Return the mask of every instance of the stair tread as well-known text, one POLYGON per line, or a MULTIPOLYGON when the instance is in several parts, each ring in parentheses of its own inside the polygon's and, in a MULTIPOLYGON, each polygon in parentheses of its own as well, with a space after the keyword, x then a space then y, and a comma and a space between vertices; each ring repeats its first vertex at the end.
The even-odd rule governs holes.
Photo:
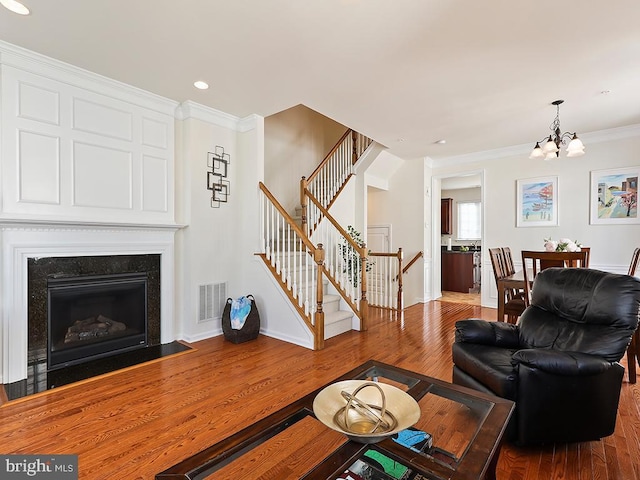
POLYGON ((349 311, 339 310, 335 312, 325 313, 324 319, 325 321, 325 326, 329 324, 335 323, 353 317, 353 313, 349 311))
POLYGON ((328 303, 338 301, 342 300, 340 299, 342 298, 338 295, 332 294, 324 294, 323 297, 323 303, 328 303))

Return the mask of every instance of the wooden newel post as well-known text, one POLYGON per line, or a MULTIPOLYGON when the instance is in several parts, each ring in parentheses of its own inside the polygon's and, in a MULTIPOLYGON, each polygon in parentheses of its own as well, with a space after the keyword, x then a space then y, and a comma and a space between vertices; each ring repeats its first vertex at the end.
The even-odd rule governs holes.
POLYGON ((314 260, 317 266, 316 290, 316 309, 314 325, 315 329, 314 350, 321 350, 324 346, 324 323, 323 300, 323 284, 322 280, 323 270, 323 266, 325 258, 325 252, 322 244, 318 244, 317 248, 314 252, 314 260))
POLYGON ((301 214, 301 227, 306 236, 310 235, 307 228, 307 197, 305 193, 308 185, 306 177, 302 176, 300 183, 300 202, 302 211, 301 214))
POLYGON ((361 322, 360 331, 366 331, 368 327, 367 323, 368 317, 367 283, 366 279, 367 277, 366 272, 367 274, 368 255, 366 247, 366 244, 363 243, 360 251, 361 269, 361 295, 360 302, 361 322))
POLYGON ((402 263, 403 257, 403 253, 402 248, 398 248, 398 282, 397 305, 397 310, 401 312, 403 309, 403 282, 402 277, 403 271, 402 263))

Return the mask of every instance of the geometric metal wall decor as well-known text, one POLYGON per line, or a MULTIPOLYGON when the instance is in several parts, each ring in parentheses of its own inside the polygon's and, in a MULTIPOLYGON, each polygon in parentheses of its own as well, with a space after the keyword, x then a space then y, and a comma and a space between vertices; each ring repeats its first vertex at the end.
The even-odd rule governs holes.
POLYGON ((227 203, 230 192, 230 184, 227 179, 228 173, 228 167, 230 163, 230 155, 224 152, 224 148, 220 146, 216 146, 214 152, 208 152, 207 167, 211 170, 207 172, 207 189, 212 192, 211 203, 211 208, 218 208, 221 203, 227 203))

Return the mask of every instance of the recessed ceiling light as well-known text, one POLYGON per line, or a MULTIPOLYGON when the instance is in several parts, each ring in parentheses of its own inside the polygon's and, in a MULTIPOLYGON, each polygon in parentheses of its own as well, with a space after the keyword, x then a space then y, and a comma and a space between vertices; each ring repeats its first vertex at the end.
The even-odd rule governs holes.
POLYGON ((209 87, 209 86, 206 82, 202 81, 196 81, 195 83, 194 81, 194 86, 199 89, 204 90, 208 89, 209 87))
POLYGON ((434 143, 439 144, 446 144, 446 140, 445 139, 441 139, 439 140, 438 140, 434 143))
POLYGON ((13 12, 22 15, 30 15, 30 10, 26 6, 19 2, 15 0, 0 0, 0 4, 1 4, 8 9, 13 12))

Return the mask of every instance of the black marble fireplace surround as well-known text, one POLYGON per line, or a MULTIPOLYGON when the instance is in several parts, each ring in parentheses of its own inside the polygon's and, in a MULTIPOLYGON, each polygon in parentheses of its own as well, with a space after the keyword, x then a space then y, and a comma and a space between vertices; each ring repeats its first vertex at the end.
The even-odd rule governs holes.
POLYGON ((128 357, 139 357, 141 362, 146 361, 147 350, 152 351, 154 347, 160 347, 160 270, 161 254, 145 254, 141 255, 120 255, 28 258, 28 379, 9 389, 12 393, 7 392, 9 397, 15 398, 48 389, 69 382, 65 380, 67 369, 73 378, 79 370, 90 370, 93 363, 109 361, 108 357, 84 364, 50 370, 47 365, 48 335, 47 319, 48 311, 48 284, 51 279, 61 279, 75 277, 107 277, 140 273, 146 275, 146 309, 147 313, 146 338, 146 348, 128 352, 128 357))

